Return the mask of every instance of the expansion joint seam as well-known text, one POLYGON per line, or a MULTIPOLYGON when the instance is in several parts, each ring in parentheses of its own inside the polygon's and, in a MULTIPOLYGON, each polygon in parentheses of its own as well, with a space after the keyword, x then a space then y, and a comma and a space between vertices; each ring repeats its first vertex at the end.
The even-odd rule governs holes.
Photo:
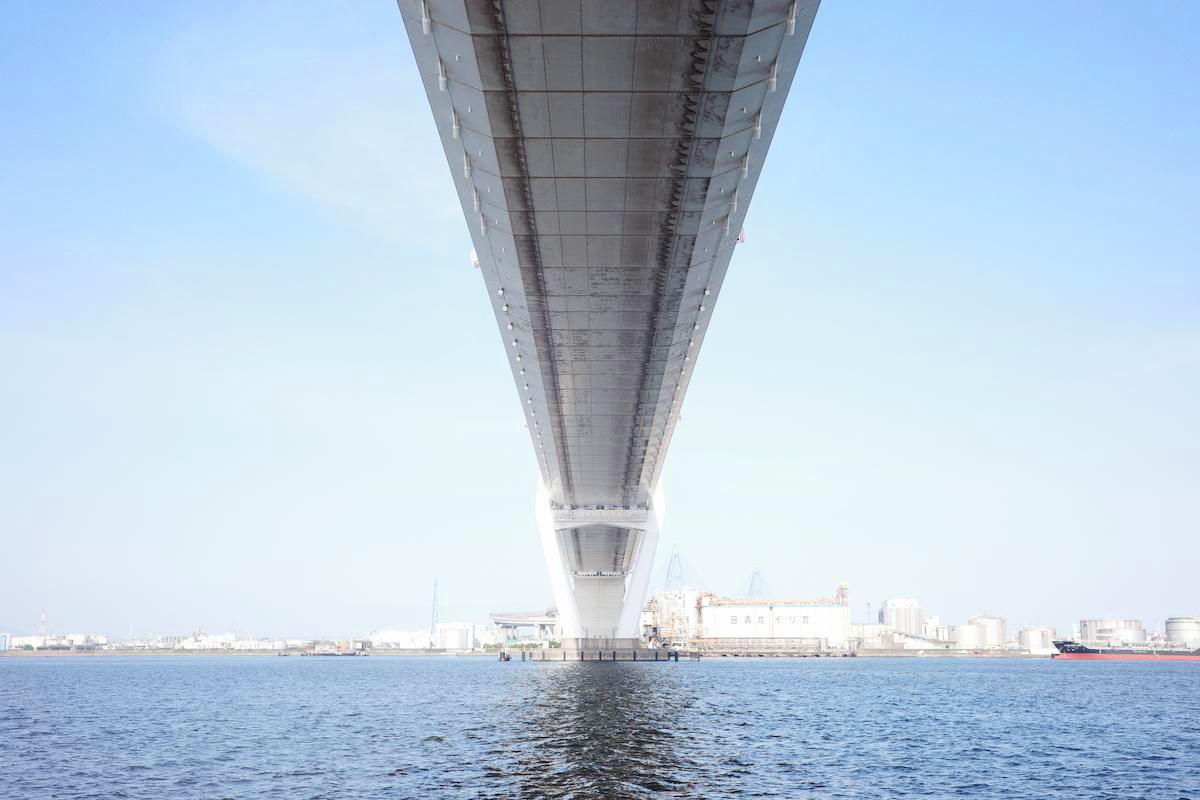
POLYGON ((549 363, 550 379, 554 407, 555 449, 564 492, 572 494, 571 466, 563 422, 564 409, 560 391, 557 358, 546 328, 550 317, 543 269, 521 124, 503 0, 493 0, 494 16, 498 30, 497 45, 505 85, 509 123, 514 135, 519 174, 518 179, 525 200, 527 225, 529 230, 528 243, 534 273, 536 277, 535 289, 542 316, 543 324, 536 330, 531 322, 535 345, 547 358, 541 363, 549 363))
MULTIPOLYGON (((696 146, 696 125, 703 111, 704 89, 712 62, 710 56, 716 44, 715 23, 719 0, 703 0, 703 9, 694 15, 699 35, 692 37, 691 67, 687 76, 688 90, 683 99, 677 129, 687 133, 677 139, 669 168, 671 175, 670 206, 664 226, 664 234, 660 242, 654 280, 654 295, 649 316, 653 326, 644 349, 638 388, 640 396, 646 392, 650 375, 650 360, 660 327, 660 318, 665 312, 664 305, 667 300, 667 286, 676 253, 677 231, 688 179, 688 171, 696 146)), ((640 402, 633 423, 625 474, 626 502, 631 502, 630 493, 635 492, 644 476, 647 459, 644 455, 639 464, 635 464, 636 439, 644 426, 645 405, 640 402)), ((659 388, 652 414, 657 414, 657 396, 662 392, 659 388)), ((677 315, 680 300, 676 300, 674 310, 677 315)))
MULTIPOLYGON (((480 32, 460 28, 446 22, 433 18, 432 22, 445 29, 466 36, 480 38, 503 38, 507 40, 532 38, 547 39, 578 39, 582 36, 587 38, 604 39, 676 39, 693 38, 696 33, 615 33, 549 32, 511 33, 507 31, 507 27, 502 21, 500 30, 496 33, 480 32)), ((770 29, 784 26, 788 23, 784 20, 765 25, 753 30, 748 29, 744 32, 720 34, 721 38, 731 39, 752 37, 770 29)), ((797 17, 801 11, 806 12, 819 3, 815 3, 797 7, 797 17)))

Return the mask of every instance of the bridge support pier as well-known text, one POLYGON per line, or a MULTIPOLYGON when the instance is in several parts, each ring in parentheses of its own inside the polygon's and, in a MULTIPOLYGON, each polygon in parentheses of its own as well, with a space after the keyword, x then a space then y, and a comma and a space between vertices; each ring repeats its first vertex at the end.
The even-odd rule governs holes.
POLYGON ((648 508, 557 508, 552 505, 548 488, 539 480, 535 514, 557 608, 564 648, 573 651, 629 651, 641 648, 641 618, 664 514, 663 491, 660 483, 648 508))

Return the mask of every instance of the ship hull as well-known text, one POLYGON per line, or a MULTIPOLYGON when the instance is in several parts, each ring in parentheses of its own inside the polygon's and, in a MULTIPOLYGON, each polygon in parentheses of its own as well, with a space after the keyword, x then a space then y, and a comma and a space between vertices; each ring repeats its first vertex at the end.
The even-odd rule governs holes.
POLYGON ((1136 653, 1063 653, 1052 654, 1052 658, 1066 660, 1112 660, 1135 661, 1200 661, 1200 655, 1184 654, 1136 653))
POLYGON ((1181 649, 1177 650, 1153 650, 1117 647, 1107 648, 1093 648, 1071 641, 1054 641, 1054 645, 1058 651, 1052 657, 1056 659, 1069 660, 1168 661, 1200 661, 1200 649, 1190 651, 1181 649))

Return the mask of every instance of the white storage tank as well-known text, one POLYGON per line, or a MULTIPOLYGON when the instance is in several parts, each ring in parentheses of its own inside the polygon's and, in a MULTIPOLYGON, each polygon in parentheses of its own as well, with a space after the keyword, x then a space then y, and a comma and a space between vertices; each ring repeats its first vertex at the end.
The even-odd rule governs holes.
POLYGON ((951 627, 952 640, 957 648, 964 649, 979 649, 987 646, 987 631, 982 625, 971 623, 951 627))
POLYGON ((1053 628, 1048 626, 1032 626, 1019 631, 1018 640, 1019 647, 1033 654, 1042 654, 1056 652, 1052 642, 1055 638, 1055 632, 1053 628))
POLYGON ((1192 649, 1200 648, 1200 617, 1171 617, 1166 620, 1165 627, 1166 638, 1170 643, 1183 645, 1192 649))
POLYGON ((982 614, 970 618, 967 623, 980 626, 985 631, 985 647, 1003 648, 1007 641, 1007 629, 1005 620, 997 616, 982 614))
POLYGON ((457 651, 471 650, 471 629, 468 627, 444 627, 438 631, 439 646, 443 649, 457 651))
POLYGON ((1103 618, 1096 619, 1085 619, 1080 621, 1080 639, 1085 643, 1120 644, 1124 643, 1128 644, 1145 643, 1146 635, 1141 619, 1103 618))

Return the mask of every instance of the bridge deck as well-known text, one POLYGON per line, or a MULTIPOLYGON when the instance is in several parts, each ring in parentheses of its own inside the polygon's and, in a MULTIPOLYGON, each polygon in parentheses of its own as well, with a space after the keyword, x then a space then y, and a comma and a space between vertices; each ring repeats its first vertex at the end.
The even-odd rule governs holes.
POLYGON ((555 517, 544 520, 543 540, 564 625, 573 636, 634 636, 660 521, 617 517, 651 508, 681 403, 818 3, 812 0, 398 0, 472 237, 555 517), (612 519, 563 519, 564 511, 613 511, 612 519))
POLYGON ((399 0, 493 302, 544 479, 559 503, 584 506, 645 503, 657 481, 687 383, 817 4, 784 0, 541 0, 399 0))

